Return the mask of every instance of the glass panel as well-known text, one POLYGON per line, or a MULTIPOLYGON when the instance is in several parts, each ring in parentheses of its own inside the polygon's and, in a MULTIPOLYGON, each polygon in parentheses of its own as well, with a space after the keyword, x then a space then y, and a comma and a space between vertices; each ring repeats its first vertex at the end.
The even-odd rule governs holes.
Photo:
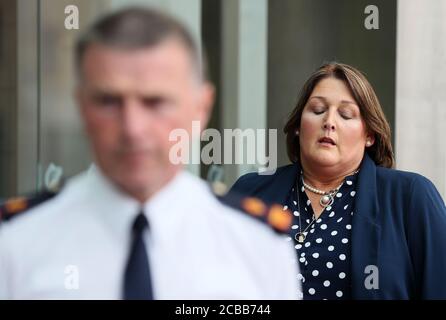
POLYGON ((104 0, 63 0, 59 1, 49 0, 40 0, 40 87, 39 142, 39 186, 46 182, 56 168, 63 171, 65 177, 71 176, 86 169, 92 161, 87 142, 81 124, 78 111, 74 101, 75 75, 73 60, 73 50, 76 39, 80 34, 97 16, 110 8, 110 1, 104 0), (70 5, 75 5, 79 11, 79 29, 65 29, 65 19, 70 14, 65 14, 65 8, 70 5))

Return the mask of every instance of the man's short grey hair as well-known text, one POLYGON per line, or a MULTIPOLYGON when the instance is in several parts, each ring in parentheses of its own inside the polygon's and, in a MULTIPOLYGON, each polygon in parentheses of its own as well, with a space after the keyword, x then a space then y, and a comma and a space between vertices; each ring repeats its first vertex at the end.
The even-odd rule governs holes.
POLYGON ((154 47, 169 39, 174 39, 180 42, 188 52, 199 77, 205 79, 205 72, 202 61, 202 56, 195 41, 190 33, 184 25, 175 19, 165 14, 153 9, 145 8, 132 7, 109 14, 96 21, 79 39, 76 44, 75 61, 76 67, 80 77, 82 72, 82 63, 85 53, 90 46, 94 44, 100 44, 112 48, 134 50, 154 47))

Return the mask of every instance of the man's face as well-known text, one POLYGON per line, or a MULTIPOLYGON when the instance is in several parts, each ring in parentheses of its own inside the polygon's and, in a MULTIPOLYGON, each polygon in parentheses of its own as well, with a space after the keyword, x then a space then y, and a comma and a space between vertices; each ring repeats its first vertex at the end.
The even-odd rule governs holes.
POLYGON ((200 82, 189 53, 178 40, 167 40, 154 47, 135 50, 122 50, 94 44, 85 53, 82 65, 82 78, 77 95, 86 129, 91 141, 97 163, 106 176, 124 191, 141 201, 145 201, 165 184, 180 170, 180 166, 172 164, 169 160, 169 151, 174 142, 169 141, 169 133, 176 128, 185 128, 190 134, 192 121, 196 120, 201 121, 201 128, 205 127, 213 98, 213 91, 211 85, 200 82))

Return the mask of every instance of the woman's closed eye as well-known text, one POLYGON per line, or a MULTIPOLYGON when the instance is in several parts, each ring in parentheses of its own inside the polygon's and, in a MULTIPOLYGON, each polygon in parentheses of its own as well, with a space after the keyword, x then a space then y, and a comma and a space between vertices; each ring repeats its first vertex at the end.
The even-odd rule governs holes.
POLYGON ((340 115, 343 119, 348 120, 355 118, 356 113, 352 110, 349 108, 340 108, 342 109, 338 110, 340 115))
POLYGON ((319 115, 325 112, 325 108, 323 107, 317 107, 313 108, 313 113, 317 115, 319 115))
POLYGON ((346 112, 342 113, 342 111, 340 114, 343 119, 348 120, 352 119, 352 115, 348 113, 344 113, 346 112))

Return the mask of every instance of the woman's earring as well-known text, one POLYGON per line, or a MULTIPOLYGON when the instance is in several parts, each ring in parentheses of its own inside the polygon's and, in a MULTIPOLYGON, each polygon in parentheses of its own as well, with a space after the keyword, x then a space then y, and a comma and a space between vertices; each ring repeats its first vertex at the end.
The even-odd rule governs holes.
POLYGON ((369 141, 366 142, 366 147, 370 147, 371 146, 371 142, 369 141))
POLYGON ((295 133, 297 135, 299 135, 299 130, 296 130, 295 133))

